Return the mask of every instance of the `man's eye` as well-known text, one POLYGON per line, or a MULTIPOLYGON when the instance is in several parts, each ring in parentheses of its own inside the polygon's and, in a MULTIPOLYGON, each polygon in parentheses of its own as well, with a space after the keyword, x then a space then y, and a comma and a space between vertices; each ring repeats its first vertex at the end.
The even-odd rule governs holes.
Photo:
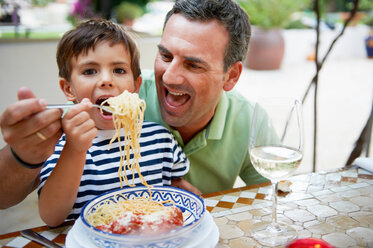
POLYGON ((187 66, 192 69, 196 69, 197 70, 202 68, 198 65, 194 63, 188 63, 187 66))
POLYGON ((121 68, 115 68, 114 71, 114 73, 121 74, 125 74, 126 72, 127 71, 121 68))
POLYGON ((86 69, 83 71, 83 75, 92 75, 96 73, 96 70, 94 69, 86 69))
POLYGON ((160 54, 162 58, 162 60, 167 61, 171 61, 172 60, 172 56, 170 54, 166 54, 162 53, 160 54))

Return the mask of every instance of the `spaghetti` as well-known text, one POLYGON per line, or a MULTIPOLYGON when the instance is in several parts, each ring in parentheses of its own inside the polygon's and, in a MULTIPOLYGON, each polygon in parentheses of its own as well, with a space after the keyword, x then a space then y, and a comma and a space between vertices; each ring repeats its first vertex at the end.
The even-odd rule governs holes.
POLYGON ((136 186, 134 182, 135 178, 134 176, 131 184, 127 178, 127 169, 132 172, 133 176, 137 170, 141 183, 149 189, 149 186, 143 177, 140 171, 139 161, 141 156, 139 140, 141 133, 142 126, 144 118, 144 113, 146 106, 145 101, 139 98, 138 94, 131 93, 126 90, 123 93, 115 97, 109 98, 100 104, 103 105, 108 104, 113 113, 113 118, 114 126, 116 131, 109 144, 109 150, 112 143, 117 139, 119 144, 120 156, 120 166, 118 171, 121 187, 123 187, 123 181, 125 181, 128 186, 132 187, 136 186), (124 131, 124 141, 123 139, 124 147, 122 151, 121 142, 120 130, 122 127, 124 131), (132 164, 130 161, 130 156, 132 150, 133 155, 132 164))
POLYGON ((141 197, 136 197, 132 199, 125 199, 114 203, 109 201, 105 202, 97 209, 87 216, 87 221, 93 226, 101 230, 112 233, 123 234, 144 234, 165 232, 174 229, 178 226, 182 226, 183 222, 182 211, 175 206, 164 206, 165 203, 174 203, 171 201, 157 202, 152 199, 152 194, 149 186, 141 173, 139 162, 141 156, 139 143, 146 105, 144 101, 139 98, 137 94, 131 93, 126 90, 122 94, 107 99, 100 104, 102 105, 109 104, 105 108, 110 108, 113 114, 113 120, 115 129, 115 133, 109 144, 109 148, 114 141, 118 139, 120 154, 120 165, 118 171, 121 187, 123 187, 123 180, 130 187, 136 186, 134 180, 135 171, 137 172, 141 183, 148 188, 149 194, 149 198, 141 197), (131 184, 127 177, 127 169, 132 172, 133 179, 131 184), (124 138, 123 140, 124 146, 122 150, 120 131, 122 127, 124 132, 124 138), (132 162, 129 158, 132 151, 133 157, 132 162))
POLYGON ((94 212, 87 216, 87 220, 90 224, 103 231, 119 234, 152 234, 165 232, 174 229, 179 226, 182 226, 183 222, 183 216, 181 210, 174 206, 164 206, 162 202, 156 202, 148 198, 138 197, 130 200, 124 200, 109 204, 105 202, 106 203, 102 205, 94 212))

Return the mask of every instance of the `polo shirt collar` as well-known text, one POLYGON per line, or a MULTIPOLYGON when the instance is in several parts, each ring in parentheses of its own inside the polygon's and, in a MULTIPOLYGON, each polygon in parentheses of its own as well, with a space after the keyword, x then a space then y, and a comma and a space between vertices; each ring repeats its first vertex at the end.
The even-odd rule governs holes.
POLYGON ((215 111, 214 116, 209 125, 207 128, 207 138, 209 139, 218 140, 222 138, 223 132, 225 127, 226 119, 228 108, 228 99, 225 91, 221 96, 220 100, 215 111))

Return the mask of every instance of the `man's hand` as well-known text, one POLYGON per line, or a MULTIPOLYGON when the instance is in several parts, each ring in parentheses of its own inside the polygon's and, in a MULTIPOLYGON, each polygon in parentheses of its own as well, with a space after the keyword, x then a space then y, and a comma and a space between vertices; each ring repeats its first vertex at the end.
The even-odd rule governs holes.
POLYGON ((202 194, 199 190, 190 183, 181 177, 180 178, 176 178, 171 180, 171 186, 179 188, 184 189, 193 193, 199 196, 203 195, 202 194))
POLYGON ((55 145, 62 134, 61 125, 61 118, 62 112, 59 110, 45 110, 46 102, 45 100, 35 98, 34 94, 28 88, 21 88, 18 92, 18 97, 19 101, 7 107, 0 117, 0 125, 2 134, 5 141, 21 159, 27 163, 36 164, 43 162, 54 152, 55 145))
POLYGON ((0 126, 3 137, 8 145, 0 150, 0 209, 4 209, 13 206, 21 201, 31 192, 37 187, 39 180, 39 175, 41 168, 37 169, 29 169, 20 165, 11 152, 11 149, 24 163, 33 164, 39 164, 45 161, 54 151, 55 146, 62 134, 61 125, 61 118, 62 112, 59 110, 45 110, 46 103, 45 100, 37 99, 30 89, 24 87, 18 90, 18 97, 19 101, 12 104, 7 107, 0 117, 0 126))

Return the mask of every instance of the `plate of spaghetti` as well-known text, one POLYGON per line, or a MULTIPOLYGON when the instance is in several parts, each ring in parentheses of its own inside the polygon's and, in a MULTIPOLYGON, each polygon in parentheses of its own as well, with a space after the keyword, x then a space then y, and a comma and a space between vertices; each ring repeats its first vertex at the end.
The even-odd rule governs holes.
POLYGON ((87 236, 99 247, 119 247, 123 248, 132 247, 179 247, 188 242, 190 237, 198 231, 205 213, 205 206, 203 200, 196 195, 188 191, 168 186, 153 186, 149 192, 149 187, 141 186, 139 187, 125 188, 111 191, 95 198, 90 201, 84 206, 80 216, 87 236))

